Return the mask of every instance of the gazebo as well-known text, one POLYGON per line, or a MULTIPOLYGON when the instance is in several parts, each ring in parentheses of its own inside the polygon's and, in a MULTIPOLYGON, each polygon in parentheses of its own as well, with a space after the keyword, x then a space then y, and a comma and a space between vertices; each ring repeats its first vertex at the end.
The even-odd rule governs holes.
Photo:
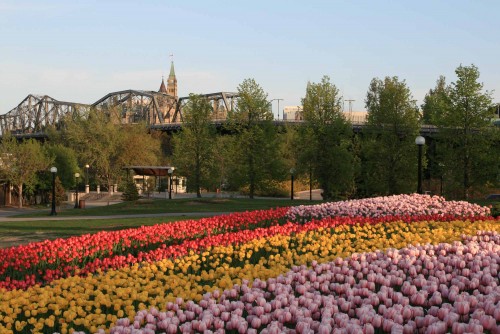
POLYGON ((165 177, 167 181, 167 187, 171 192, 172 186, 172 177, 175 167, 171 166, 127 166, 123 167, 127 172, 127 177, 129 177, 130 170, 134 171, 135 175, 143 176, 143 190, 144 188, 145 180, 145 176, 151 177, 155 177, 155 188, 157 188, 160 183, 161 177, 165 177))

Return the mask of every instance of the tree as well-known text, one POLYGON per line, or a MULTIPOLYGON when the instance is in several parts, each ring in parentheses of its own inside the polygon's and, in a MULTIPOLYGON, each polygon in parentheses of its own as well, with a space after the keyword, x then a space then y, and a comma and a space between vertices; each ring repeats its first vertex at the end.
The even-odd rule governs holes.
POLYGON ((127 178, 125 182, 124 191, 123 189, 122 196, 122 200, 127 201, 135 201, 139 199, 139 195, 136 184, 132 178, 127 178))
POLYGON ((405 81, 401 81, 396 77, 387 77, 383 80, 375 78, 371 81, 365 102, 368 113, 367 120, 367 126, 362 145, 362 166, 364 195, 371 195, 375 194, 384 195, 412 192, 415 188, 417 148, 414 141, 419 132, 419 122, 417 106, 405 81))
POLYGON ((121 171, 121 167, 117 163, 120 155, 119 144, 120 140, 119 125, 110 122, 109 117, 106 113, 99 111, 95 109, 91 109, 86 115, 73 116, 71 119, 69 116, 65 119, 65 127, 62 129, 61 138, 65 144, 72 148, 77 154, 80 165, 90 164, 96 172, 95 176, 98 182, 107 185, 108 191, 111 191, 111 185, 116 181, 121 171))
POLYGON ((443 165, 446 166, 448 186, 451 190, 461 188, 461 198, 469 199, 470 191, 473 186, 481 187, 490 182, 498 182, 500 164, 499 155, 493 153, 498 139, 498 129, 493 127, 490 120, 494 117, 492 106, 491 94, 487 91, 483 93, 483 84, 478 81, 480 74, 478 69, 475 65, 467 66, 460 65, 456 70, 457 80, 447 87, 449 103, 444 106, 436 119, 436 123, 439 129, 439 142, 441 146, 440 154, 443 165))
POLYGON ((195 189, 198 197, 201 198, 201 187, 210 185, 212 177, 210 167, 214 159, 215 135, 215 128, 212 122, 212 108, 209 101, 205 98, 199 95, 190 94, 189 101, 183 109, 183 113, 184 121, 182 130, 179 134, 174 136, 174 152, 173 159, 176 166, 181 174, 187 177, 190 188, 195 189))
POLYGON ((303 170, 311 172, 318 181, 320 186, 323 190, 323 198, 328 200, 348 197, 354 193, 354 158, 351 149, 352 126, 345 118, 342 111, 342 99, 336 86, 331 83, 329 76, 324 76, 320 83, 308 83, 305 97, 302 101, 304 125, 299 131, 299 140, 297 144, 299 148, 299 160, 303 170))
POLYGON ((238 87, 238 96, 236 109, 228 113, 228 129, 233 132, 236 146, 232 151, 233 159, 231 174, 231 184, 239 186, 248 186, 250 198, 254 198, 256 190, 262 189, 274 179, 281 179, 285 174, 284 167, 279 154, 279 143, 276 129, 272 123, 273 117, 267 95, 254 79, 245 79, 238 87))
MULTIPOLYGON (((59 176, 56 176, 55 181, 55 200, 56 206, 60 206, 62 202, 66 199, 65 190, 59 176)), ((49 200, 51 203, 52 199, 52 192, 50 192, 49 195, 49 200)))
POLYGON ((23 205, 23 186, 33 186, 37 179, 37 172, 48 169, 51 162, 41 144, 33 139, 27 140, 20 142, 8 133, 3 136, 0 146, 0 170, 6 180, 16 187, 19 200, 18 205, 21 209, 23 205))
POLYGON ((160 140, 148 134, 146 126, 142 124, 122 125, 111 121, 117 113, 116 107, 109 110, 100 110, 92 109, 85 115, 75 116, 66 118, 61 137, 62 141, 76 152, 81 166, 89 164, 95 172, 96 181, 107 186, 109 192, 113 183, 119 183, 123 173, 122 167, 129 164, 146 165, 152 165, 156 164, 160 155, 160 140))
POLYGON ((446 80, 444 76, 440 76, 436 83, 436 87, 429 90, 424 99, 424 103, 422 106, 422 110, 423 118, 422 120, 424 124, 435 124, 441 115, 444 111, 449 109, 451 101, 450 100, 450 93, 449 88, 446 84, 446 80))
POLYGON ((150 133, 145 123, 139 123, 137 124, 127 124, 119 126, 119 135, 120 139, 117 144, 118 148, 117 164, 121 166, 132 165, 154 166, 159 163, 162 155, 161 150, 161 142, 158 134, 150 133))
POLYGON ((74 186, 74 173, 78 171, 78 163, 77 158, 75 153, 72 149, 61 144, 55 144, 51 145, 50 142, 46 147, 49 156, 53 157, 55 166, 58 169, 57 176, 61 183, 64 188, 68 189, 74 186))

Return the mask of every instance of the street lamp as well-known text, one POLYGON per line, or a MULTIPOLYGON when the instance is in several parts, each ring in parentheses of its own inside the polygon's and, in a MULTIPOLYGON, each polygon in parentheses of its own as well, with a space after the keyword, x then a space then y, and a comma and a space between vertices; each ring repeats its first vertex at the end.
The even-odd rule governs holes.
POLYGON ((276 100, 278 103, 277 115, 277 119, 279 122, 279 102, 284 100, 282 99, 279 98, 275 99, 271 99, 270 102, 272 105, 272 102, 276 100))
POLYGON ((51 211, 50 215, 52 216, 57 215, 56 210, 55 185, 55 180, 57 171, 57 167, 52 167, 51 166, 50 171, 52 174, 52 202, 51 211))
POLYGON ((444 164, 440 162, 439 164, 440 170, 440 196, 443 196, 443 182, 444 174, 443 176, 444 172, 444 164))
POLYGON ((170 167, 168 168, 169 180, 169 199, 173 198, 172 197, 172 176, 174 171, 174 167, 170 167))
POLYGON ((75 200, 75 205, 74 207, 75 209, 78 208, 78 179, 80 176, 79 172, 74 174, 75 178, 75 195, 76 193, 75 200))
POLYGON ((89 179, 89 166, 90 168, 89 164, 86 164, 85 167, 85 173, 86 171, 85 179, 86 177, 85 183, 86 181, 85 186, 85 193, 89 193, 90 192, 89 179))
POLYGON ((294 198, 294 177, 295 169, 293 168, 290 169, 291 179, 291 195, 290 199, 293 200, 294 198))
POLYGON ((421 194, 423 193, 422 186, 422 148, 424 144, 425 146, 425 139, 424 137, 420 135, 416 137, 415 142, 415 143, 418 147, 418 178, 417 193, 421 194))

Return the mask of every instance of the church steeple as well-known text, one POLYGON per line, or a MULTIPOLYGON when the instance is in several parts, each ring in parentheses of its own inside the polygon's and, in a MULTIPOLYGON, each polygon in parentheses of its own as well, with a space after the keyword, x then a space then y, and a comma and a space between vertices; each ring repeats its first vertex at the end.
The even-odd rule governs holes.
POLYGON ((176 78, 175 77, 175 73, 173 61, 171 61, 171 66, 170 71, 169 78, 172 77, 176 78))
POLYGON ((175 74, 174 65, 173 61, 171 61, 171 65, 170 72, 167 83, 167 92, 168 94, 173 96, 176 97, 178 96, 177 91, 177 80, 175 74))
POLYGON ((165 85, 163 76, 162 75, 162 80, 161 85, 158 92, 164 93, 167 94, 167 89, 165 85))

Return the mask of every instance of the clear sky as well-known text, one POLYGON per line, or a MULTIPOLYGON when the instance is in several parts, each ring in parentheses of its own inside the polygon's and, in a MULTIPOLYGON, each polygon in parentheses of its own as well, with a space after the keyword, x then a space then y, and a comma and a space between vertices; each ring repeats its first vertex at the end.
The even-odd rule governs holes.
MULTIPOLYGON (((180 97, 195 93, 234 91, 245 78, 254 78, 269 95, 269 99, 281 98, 280 107, 300 104, 308 81, 319 82, 323 75, 328 75, 346 99, 354 99, 353 110, 365 110, 364 102, 369 83, 374 77, 397 76, 406 81, 418 105, 440 75, 446 76, 448 82, 456 81, 454 70, 461 64, 478 66, 485 89, 493 91, 494 100, 500 103, 500 1, 465 0, 405 1, 310 0, 306 1, 254 0, 250 1, 224 0, 177 1, 169 0, 148 1, 106 0, 88 1, 0 0, 0 115, 8 112, 29 94, 45 94, 62 101, 91 103, 111 92, 127 89, 159 90, 162 74, 168 75, 170 64, 169 54, 173 53, 180 97)), ((274 101, 273 108, 276 115, 277 105, 274 101)))

